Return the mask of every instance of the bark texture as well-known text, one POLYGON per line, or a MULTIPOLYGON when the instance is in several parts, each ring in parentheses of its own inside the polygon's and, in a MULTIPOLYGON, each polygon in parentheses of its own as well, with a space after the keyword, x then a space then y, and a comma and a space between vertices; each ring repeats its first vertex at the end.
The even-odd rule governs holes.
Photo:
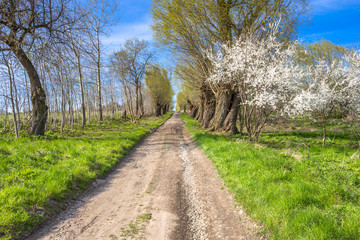
POLYGON ((230 109, 224 122, 224 130, 226 131, 230 131, 234 134, 236 134, 239 132, 236 125, 241 100, 239 95, 237 94, 239 93, 234 93, 232 99, 230 109))
POLYGON ((158 104, 156 106, 155 114, 156 116, 160 116, 161 114, 161 106, 162 105, 158 104))
POLYGON ((204 111, 205 99, 205 93, 202 92, 201 95, 200 99, 200 103, 195 119, 196 120, 199 122, 202 122, 203 118, 204 111))
POLYGON ((205 100, 203 117, 202 122, 202 128, 208 128, 213 117, 214 116, 216 103, 215 98, 212 92, 210 91, 206 91, 205 94, 205 100))
POLYGON ((35 68, 30 60, 20 46, 13 45, 9 44, 14 53, 21 63, 25 69, 29 77, 31 86, 31 91, 32 113, 32 122, 30 132, 31 135, 44 135, 48 113, 48 107, 46 104, 46 96, 45 92, 42 87, 39 76, 35 68))
POLYGON ((230 105, 232 96, 232 92, 229 90, 221 90, 216 100, 216 106, 214 116, 211 121, 210 125, 210 129, 213 131, 217 130, 222 129, 229 110, 230 105))

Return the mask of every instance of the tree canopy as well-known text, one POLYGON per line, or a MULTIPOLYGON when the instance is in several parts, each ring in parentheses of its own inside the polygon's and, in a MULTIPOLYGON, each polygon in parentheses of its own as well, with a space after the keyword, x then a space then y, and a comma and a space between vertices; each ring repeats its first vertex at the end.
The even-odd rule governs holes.
POLYGON ((145 79, 145 84, 153 104, 155 106, 155 110, 156 116, 160 115, 162 110, 167 111, 170 106, 172 101, 172 97, 174 93, 172 89, 168 73, 166 70, 158 66, 151 66, 146 70, 145 79))

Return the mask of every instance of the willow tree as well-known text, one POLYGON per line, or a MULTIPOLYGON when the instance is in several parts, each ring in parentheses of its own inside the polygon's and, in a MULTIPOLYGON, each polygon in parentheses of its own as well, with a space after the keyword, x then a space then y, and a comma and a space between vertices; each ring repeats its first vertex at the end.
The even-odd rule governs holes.
MULTIPOLYGON (((209 84, 204 82, 211 73, 212 67, 205 53, 207 49, 217 50, 221 46, 225 44, 230 47, 234 41, 243 33, 255 32, 261 38, 263 30, 269 23, 282 18, 281 24, 282 32, 280 37, 286 39, 291 38, 294 34, 303 14, 307 10, 308 0, 252 0, 248 1, 238 0, 165 0, 154 0, 152 10, 154 21, 153 28, 155 33, 156 39, 163 44, 167 44, 175 53, 181 56, 181 60, 186 62, 190 59, 194 62, 198 62, 199 67, 203 72, 203 78, 197 80, 197 81, 205 93, 210 88, 215 99, 216 107, 210 125, 211 129, 215 130, 220 129, 236 129, 237 111, 239 107, 238 93, 233 85, 221 84, 209 84)), ((201 111, 207 111, 207 107, 213 106, 213 104, 209 104, 214 98, 210 98, 208 103, 203 104, 204 107, 201 111)))
POLYGON ((171 84, 169 79, 168 72, 164 69, 157 66, 153 66, 148 68, 145 75, 145 84, 154 106, 155 106, 155 115, 158 116, 165 112, 169 110, 170 105, 172 101, 172 96, 174 93, 171 87, 171 84))
POLYGON ((29 56, 26 52, 26 49, 33 49, 39 41, 48 41, 54 38, 57 33, 61 32, 68 23, 68 19, 64 20, 65 2, 58 0, 3 0, 0 4, 0 42, 2 43, 0 47, 0 51, 10 51, 15 55, 26 71, 29 77, 31 87, 32 119, 30 134, 35 135, 43 135, 45 130, 48 112, 48 107, 46 104, 46 95, 41 83, 38 72, 29 56))

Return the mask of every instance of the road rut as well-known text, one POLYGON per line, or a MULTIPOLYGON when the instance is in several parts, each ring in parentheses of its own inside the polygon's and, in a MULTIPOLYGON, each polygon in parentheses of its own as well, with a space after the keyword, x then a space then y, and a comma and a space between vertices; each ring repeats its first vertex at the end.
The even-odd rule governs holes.
POLYGON ((232 195, 228 193, 210 161, 195 144, 185 129, 179 113, 175 113, 168 121, 145 139, 125 157, 105 179, 95 181, 91 189, 83 194, 74 204, 59 215, 56 221, 47 224, 29 239, 57 239, 62 240, 87 239, 152 239, 156 240, 205 239, 213 240, 237 239, 261 239, 257 234, 259 227, 248 219, 240 207, 235 207, 232 195))

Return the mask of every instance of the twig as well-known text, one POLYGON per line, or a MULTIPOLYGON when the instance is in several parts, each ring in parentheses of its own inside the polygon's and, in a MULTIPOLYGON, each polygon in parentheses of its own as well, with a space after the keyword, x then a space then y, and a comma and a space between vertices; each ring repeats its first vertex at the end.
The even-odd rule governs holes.
POLYGON ((296 146, 295 150, 291 153, 291 155, 297 151, 300 146, 304 146, 307 150, 308 152, 307 157, 309 160, 310 154, 310 150, 308 146, 304 143, 300 143, 296 146))

